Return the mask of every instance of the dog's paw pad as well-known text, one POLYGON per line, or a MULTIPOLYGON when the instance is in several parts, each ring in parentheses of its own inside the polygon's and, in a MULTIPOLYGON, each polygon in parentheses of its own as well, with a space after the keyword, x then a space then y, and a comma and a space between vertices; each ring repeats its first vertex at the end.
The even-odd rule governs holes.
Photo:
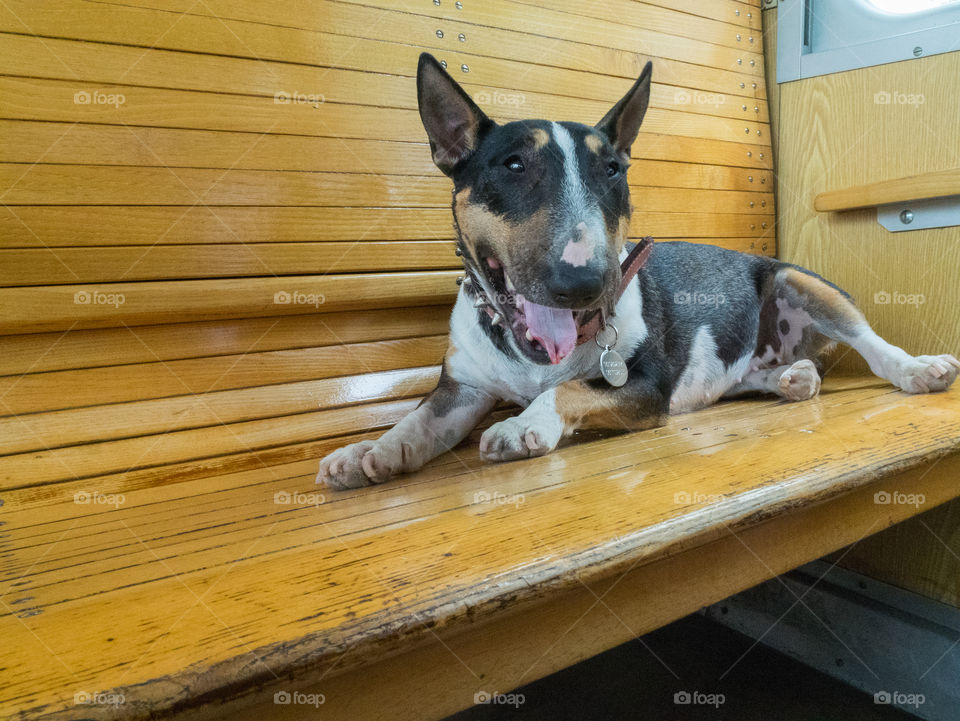
POLYGON ((956 379, 960 366, 960 362, 952 355, 924 356, 916 357, 909 361, 901 371, 901 376, 897 384, 900 388, 909 393, 921 393, 936 392, 946 390, 956 379))
POLYGON ((362 441, 338 449, 321 460, 317 475, 316 482, 337 490, 359 488, 389 480, 393 471, 393 465, 386 450, 374 441, 362 441))
POLYGON ((490 426, 483 434, 480 443, 480 454, 483 459, 489 461, 507 461, 536 456, 544 455, 554 448, 560 437, 550 443, 550 433, 545 429, 533 427, 520 417, 513 417, 490 426))
POLYGON ((818 394, 821 386, 821 378, 814 363, 808 359, 804 359, 795 363, 781 375, 778 384, 779 394, 787 400, 796 401, 808 400, 818 394))

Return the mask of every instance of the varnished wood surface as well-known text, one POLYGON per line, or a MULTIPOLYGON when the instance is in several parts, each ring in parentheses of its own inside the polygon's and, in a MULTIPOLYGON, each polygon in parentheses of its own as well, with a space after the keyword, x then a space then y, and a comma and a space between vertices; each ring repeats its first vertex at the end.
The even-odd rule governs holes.
POLYGON ((925 173, 906 177, 879 181, 855 187, 828 191, 817 195, 814 202, 815 209, 821 212, 850 210, 873 207, 879 205, 914 201, 960 194, 960 169, 950 169, 942 171, 925 173))
MULTIPOLYGON (((128 702, 115 709, 83 708, 90 718, 145 717, 212 694, 221 698, 289 674, 340 673, 436 633, 445 636, 482 620, 639 564, 646 564, 812 505, 882 477, 956 452, 960 446, 956 393, 909 397, 874 379, 832 379, 819 399, 796 405, 764 399, 723 404, 696 414, 676 417, 663 429, 572 444, 543 458, 499 466, 482 465, 476 456, 476 436, 418 473, 386 486, 339 494, 312 485, 315 459, 254 466, 235 474, 141 482, 90 476, 53 484, 22 483, 3 493, 6 616, 2 627, 10 651, 3 675, 3 714, 33 708, 24 718, 70 713, 74 692, 122 689, 128 702), (277 502, 276 493, 302 494, 291 503, 277 502), (75 629, 83 627, 84 641, 78 644, 75 629)), ((283 421, 293 430, 300 421, 294 415, 283 421)), ((842 544, 843 523, 831 531, 842 544)))

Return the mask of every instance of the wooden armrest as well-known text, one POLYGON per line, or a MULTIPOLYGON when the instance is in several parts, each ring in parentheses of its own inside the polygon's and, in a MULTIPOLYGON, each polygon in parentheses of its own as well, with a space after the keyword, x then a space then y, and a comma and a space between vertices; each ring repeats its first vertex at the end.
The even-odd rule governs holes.
POLYGON ((960 194, 960 169, 952 169, 943 171, 933 172, 822 193, 816 196, 814 204, 816 210, 821 212, 849 210, 960 194))

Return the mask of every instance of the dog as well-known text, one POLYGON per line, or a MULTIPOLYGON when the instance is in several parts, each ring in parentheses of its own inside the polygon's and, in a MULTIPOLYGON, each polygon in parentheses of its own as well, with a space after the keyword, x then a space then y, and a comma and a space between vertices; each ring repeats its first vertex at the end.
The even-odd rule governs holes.
POLYGON ((479 452, 486 461, 506 461, 546 454, 577 428, 642 430, 662 425, 670 414, 688 412, 729 397, 759 392, 798 402, 816 396, 820 388, 824 355, 843 342, 864 356, 872 372, 911 394, 945 390, 956 378, 960 364, 953 355, 913 356, 877 336, 846 292, 809 270, 782 261, 689 242, 627 243, 632 206, 627 181, 630 152, 649 104, 652 64, 648 62, 632 87, 595 126, 538 120, 497 123, 488 118, 430 54, 421 54, 417 74, 419 110, 436 166, 453 181, 452 207, 458 245, 466 270, 451 317, 449 344, 436 388, 409 414, 377 440, 365 440, 336 450, 321 461, 316 481, 338 490, 386 482, 398 474, 413 471, 459 443, 503 399, 521 405, 522 413, 491 425, 481 436, 479 452))

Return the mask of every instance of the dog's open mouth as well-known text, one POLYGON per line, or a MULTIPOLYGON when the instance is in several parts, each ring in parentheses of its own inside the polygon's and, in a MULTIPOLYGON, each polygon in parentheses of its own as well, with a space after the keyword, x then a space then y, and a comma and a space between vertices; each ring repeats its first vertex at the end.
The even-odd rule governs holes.
POLYGON ((576 345, 578 333, 578 318, 582 312, 566 308, 549 307, 532 302, 519 293, 500 262, 491 256, 484 259, 486 276, 495 292, 494 297, 489 299, 495 310, 503 316, 502 324, 512 331, 516 346, 534 362, 557 364, 570 354, 576 345))

